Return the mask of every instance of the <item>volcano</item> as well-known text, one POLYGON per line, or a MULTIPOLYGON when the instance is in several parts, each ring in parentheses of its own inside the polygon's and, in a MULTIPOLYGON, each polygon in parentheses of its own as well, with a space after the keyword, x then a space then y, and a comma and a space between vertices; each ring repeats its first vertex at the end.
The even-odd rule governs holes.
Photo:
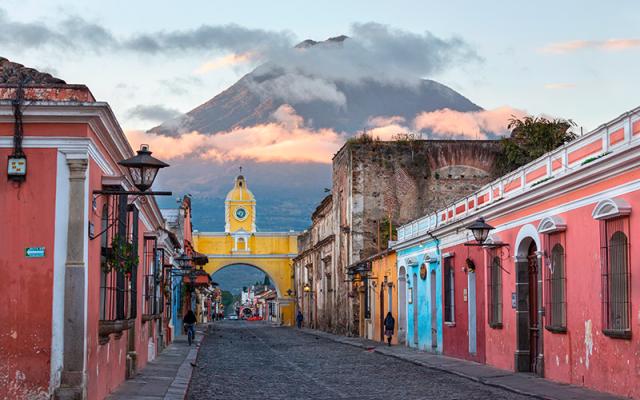
MULTIPOLYGON (((433 80, 424 79, 406 80, 399 84, 378 81, 372 78, 365 79, 355 82, 347 80, 321 78, 302 71, 292 73, 284 68, 267 63, 247 74, 227 89, 185 114, 151 129, 150 132, 172 136, 193 131, 209 134, 270 122, 273 114, 281 105, 288 104, 313 128, 329 128, 340 132, 355 133, 366 128, 369 118, 377 116, 399 116, 411 121, 419 112, 428 112, 446 108, 460 112, 479 111, 483 109, 454 90, 433 80), (334 92, 341 100, 318 98, 311 93, 292 93, 296 88, 295 79, 304 81, 299 91, 310 90, 309 83, 314 84, 320 81, 334 92), (281 92, 290 93, 284 96, 281 92)), ((304 49, 329 45, 338 46, 348 37, 339 36, 318 42, 308 39, 295 46, 304 49)))

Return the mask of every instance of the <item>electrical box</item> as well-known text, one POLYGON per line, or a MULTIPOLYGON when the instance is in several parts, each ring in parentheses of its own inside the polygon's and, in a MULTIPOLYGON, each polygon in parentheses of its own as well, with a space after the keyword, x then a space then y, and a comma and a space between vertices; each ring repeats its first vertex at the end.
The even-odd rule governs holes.
POLYGON ((8 171, 7 169, 9 179, 16 180, 24 180, 26 176, 27 162, 25 157, 10 157, 8 161, 8 171))

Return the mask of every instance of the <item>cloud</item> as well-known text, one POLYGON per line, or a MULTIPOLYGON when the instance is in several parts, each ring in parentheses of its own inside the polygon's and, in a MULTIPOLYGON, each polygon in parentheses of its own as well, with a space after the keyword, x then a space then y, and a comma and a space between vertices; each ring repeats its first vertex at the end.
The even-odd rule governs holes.
POLYGON ((209 61, 199 66, 194 72, 200 75, 204 74, 220 69, 245 63, 252 59, 252 53, 232 54, 217 58, 211 61, 209 61))
POLYGON ((584 49, 591 49, 611 51, 618 51, 636 48, 640 48, 640 39, 631 39, 619 39, 597 40, 576 40, 549 44, 541 49, 542 53, 561 54, 565 54, 584 49))
POLYGON ((307 76, 301 73, 293 72, 285 72, 285 73, 266 80, 247 79, 245 82, 248 88, 263 99, 272 98, 280 99, 287 103, 307 103, 313 101, 322 101, 330 103, 340 107, 346 107, 346 97, 344 93, 339 90, 335 83, 316 77, 307 76))
POLYGON ((169 79, 162 79, 157 82, 172 94, 175 95, 184 95, 189 93, 190 89, 195 88, 201 87, 203 82, 201 78, 194 76, 180 76, 169 79))
POLYGON ((405 118, 401 116, 377 116, 373 117, 370 117, 367 122, 367 128, 366 133, 372 137, 382 140, 393 140, 397 135, 409 133, 411 130, 406 124, 405 118))
MULTIPOLYGON (((0 9, 0 43, 17 51, 37 50, 47 47, 60 51, 79 52, 87 50, 97 53, 120 51, 129 51, 144 55, 157 55, 172 56, 191 53, 211 54, 216 52, 224 55, 200 66, 197 71, 201 73, 240 63, 264 64, 284 70, 298 81, 310 76, 330 82, 341 81, 360 82, 367 79, 390 83, 414 84, 420 78, 434 74, 461 63, 477 62, 481 59, 473 48, 460 37, 440 38, 429 32, 417 33, 372 22, 352 24, 348 33, 349 39, 320 42, 312 46, 293 47, 297 39, 291 32, 247 28, 236 24, 218 25, 202 25, 193 29, 149 31, 126 36, 119 36, 100 24, 89 21, 78 15, 67 16, 58 22, 27 22, 12 20, 5 10, 0 9)), ((267 75, 273 71, 269 68, 262 68, 267 75)))
POLYGON ((420 77, 432 75, 458 63, 476 62, 482 59, 463 39, 456 37, 446 39, 440 38, 427 31, 421 34, 411 32, 372 22, 351 25, 348 39, 341 41, 328 41, 305 47, 276 49, 270 53, 266 64, 262 70, 257 71, 257 75, 270 75, 275 70, 282 70, 321 78, 330 81, 362 82, 368 79, 386 83, 416 85, 420 77))
POLYGON ((550 84, 545 84, 544 87, 546 89, 554 90, 575 88, 577 84, 569 83, 548 83, 550 84))
POLYGON ((139 105, 132 108, 127 111, 127 117, 148 121, 157 121, 161 122, 177 118, 179 116, 183 114, 178 110, 156 104, 154 105, 139 105))
MULTIPOLYGON (((141 131, 128 131, 127 136, 133 147, 137 148, 140 144, 149 144, 155 155, 162 159, 173 160, 196 159, 218 165, 240 160, 248 160, 259 163, 314 163, 327 164, 332 162, 333 155, 342 147, 350 135, 330 129, 315 129, 307 125, 303 118, 288 104, 280 106, 271 116, 271 122, 247 127, 240 127, 212 134, 205 134, 198 132, 183 133, 178 136, 167 136, 141 131)), ((369 118, 367 134, 381 140, 394 140, 398 135, 412 133, 421 138, 421 131, 429 131, 442 138, 484 139, 508 133, 506 126, 512 116, 521 117, 525 115, 523 111, 507 107, 503 107, 493 110, 474 112, 459 112, 446 109, 418 114, 414 120, 408 121, 399 116, 380 116, 369 118)))
POLYGON ((304 121, 290 105, 282 105, 272 116, 273 122, 207 135, 196 132, 185 133, 177 137, 172 137, 137 131, 126 132, 128 137, 134 148, 143 143, 148 144, 157 156, 168 160, 194 156, 203 159, 221 163, 240 159, 253 160, 259 162, 303 162, 330 163, 333 155, 344 144, 345 136, 330 129, 312 129, 304 125, 304 121))
POLYGON ((527 115, 524 111, 505 106, 494 109, 474 112, 462 112, 451 110, 446 108, 432 112, 426 112, 418 114, 414 121, 414 126, 416 130, 430 130, 435 134, 440 136, 470 139, 486 139, 498 135, 504 135, 508 133, 507 127, 509 119, 515 116, 519 118, 527 115))
POLYGON ((25 22, 12 20, 4 9, 0 9, 0 43, 7 47, 20 51, 28 49, 41 49, 48 46, 53 46, 60 50, 70 50, 75 51, 83 49, 87 49, 97 52, 104 48, 112 48, 117 45, 117 41, 109 31, 99 25, 89 22, 78 16, 69 16, 53 26, 48 26, 42 22, 25 22))

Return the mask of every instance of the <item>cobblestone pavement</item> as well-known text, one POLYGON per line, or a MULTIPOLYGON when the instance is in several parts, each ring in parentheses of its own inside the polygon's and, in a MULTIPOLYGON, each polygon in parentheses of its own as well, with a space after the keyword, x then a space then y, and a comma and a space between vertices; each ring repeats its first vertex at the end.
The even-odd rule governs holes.
POLYGON ((225 321, 216 324, 202 344, 188 394, 189 399, 390 399, 493 399, 530 399, 528 397, 480 384, 454 375, 432 370, 410 363, 286 328, 274 327, 265 324, 239 321, 225 321))

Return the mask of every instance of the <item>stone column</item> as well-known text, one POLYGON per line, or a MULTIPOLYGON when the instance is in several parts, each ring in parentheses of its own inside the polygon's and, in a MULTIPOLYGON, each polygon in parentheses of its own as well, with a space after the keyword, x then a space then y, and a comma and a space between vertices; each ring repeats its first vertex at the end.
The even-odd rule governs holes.
POLYGON ((85 227, 85 184, 88 162, 87 158, 79 159, 73 159, 67 158, 67 163, 69 170, 69 214, 67 236, 67 254, 65 268, 64 331, 63 369, 61 379, 61 385, 55 392, 55 399, 84 399, 86 395, 85 343, 85 308, 86 304, 85 291, 85 276, 84 245, 86 232, 85 227))

